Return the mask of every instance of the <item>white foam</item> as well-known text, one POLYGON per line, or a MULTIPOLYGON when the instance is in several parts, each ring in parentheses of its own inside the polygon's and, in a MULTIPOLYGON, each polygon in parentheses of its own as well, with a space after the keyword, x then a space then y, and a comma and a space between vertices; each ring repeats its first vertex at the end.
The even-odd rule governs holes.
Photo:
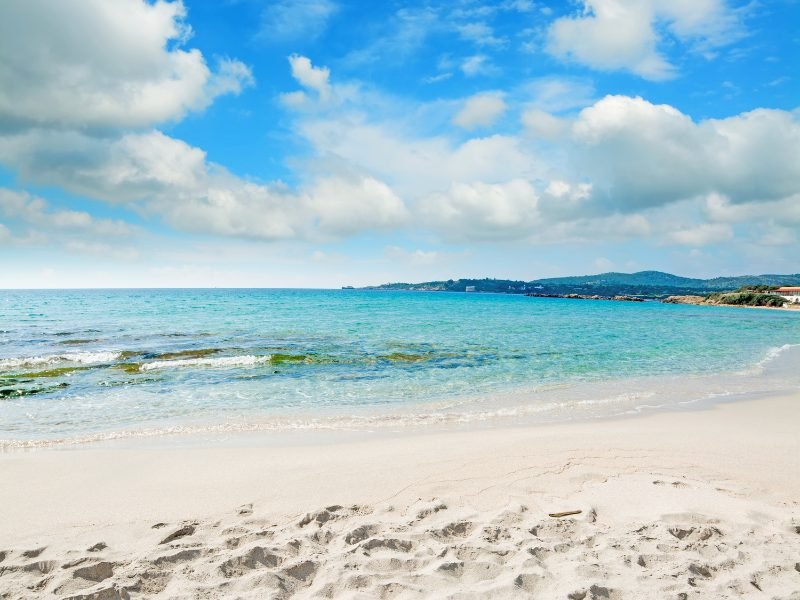
POLYGON ((179 367, 211 367, 224 368, 248 366, 252 366, 268 362, 272 359, 270 355, 261 356, 247 355, 242 356, 221 357, 209 358, 193 358, 169 360, 162 360, 145 363, 140 366, 140 371, 179 367))
POLYGON ((746 375, 755 375, 763 373, 767 365, 779 357, 785 352, 793 348, 800 347, 800 344, 786 344, 769 348, 762 359, 757 362, 751 367, 740 372, 739 374, 746 375))
POLYGON ((72 352, 59 354, 29 357, 18 357, 0 360, 0 369, 10 369, 51 365, 63 362, 72 362, 84 364, 89 364, 113 362, 120 356, 120 352, 106 351, 99 351, 97 352, 72 352))

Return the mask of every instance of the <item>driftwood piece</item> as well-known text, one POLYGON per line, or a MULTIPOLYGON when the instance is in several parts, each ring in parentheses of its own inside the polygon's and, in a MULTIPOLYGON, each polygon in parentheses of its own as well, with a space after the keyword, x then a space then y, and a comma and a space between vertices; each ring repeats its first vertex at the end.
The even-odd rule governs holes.
POLYGON ((555 518, 559 518, 568 516, 573 515, 580 514, 583 512, 580 510, 571 510, 573 511, 568 511, 552 513, 549 513, 549 516, 555 518))

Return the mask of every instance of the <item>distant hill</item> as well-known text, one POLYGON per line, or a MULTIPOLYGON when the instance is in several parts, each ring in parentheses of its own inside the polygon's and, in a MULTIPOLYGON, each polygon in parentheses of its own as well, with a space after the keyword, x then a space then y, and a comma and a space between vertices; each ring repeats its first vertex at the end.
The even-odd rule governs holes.
POLYGON ((707 294, 712 292, 734 290, 744 286, 764 285, 769 286, 800 285, 800 274, 781 275, 777 274, 751 275, 706 279, 688 278, 658 271, 642 271, 634 274, 612 272, 593 275, 541 279, 529 281, 497 279, 463 279, 414 283, 391 283, 363 288, 377 290, 441 291, 463 292, 469 287, 478 292, 513 293, 529 293, 547 295, 558 295, 575 294, 609 296, 622 295, 658 298, 673 295, 707 294))
POLYGON ((629 274, 625 273, 611 272, 595 275, 540 279, 530 283, 545 285, 582 285, 606 286, 613 285, 691 288, 712 290, 731 289, 736 289, 743 286, 764 285, 776 286, 787 285, 798 285, 800 281, 800 274, 780 275, 776 274, 750 275, 704 279, 688 278, 658 271, 642 271, 629 274))
POLYGON ((643 271, 635 273, 627 273, 609 272, 596 275, 576 276, 540 279, 530 283, 547 285, 618 285, 684 287, 704 287, 707 280, 687 278, 659 271, 643 271))

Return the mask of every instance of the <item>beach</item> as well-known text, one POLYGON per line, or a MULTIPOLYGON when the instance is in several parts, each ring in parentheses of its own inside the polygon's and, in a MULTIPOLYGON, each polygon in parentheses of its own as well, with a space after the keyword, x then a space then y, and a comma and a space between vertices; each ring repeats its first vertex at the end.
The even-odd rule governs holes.
POLYGON ((800 600, 800 110, 800 1, 514 0, 494 1, 366 0, 0 0, 0 600, 287 600, 291 599, 800 600))
POLYGON ((312 598, 692 598, 799 598, 800 590, 800 438, 797 433, 800 393, 681 410, 562 424, 394 435, 303 437, 238 434, 223 440, 95 445, 6 452, 1 457, 0 592, 4 598, 312 598))

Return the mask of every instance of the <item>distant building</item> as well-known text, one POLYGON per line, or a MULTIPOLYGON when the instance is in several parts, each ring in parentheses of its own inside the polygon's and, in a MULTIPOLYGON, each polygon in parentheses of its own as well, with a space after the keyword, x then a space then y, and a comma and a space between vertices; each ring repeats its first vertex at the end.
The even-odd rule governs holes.
POLYGON ((788 286, 786 287, 781 287, 771 292, 773 294, 783 297, 786 301, 794 303, 800 303, 800 287, 788 286))
MULTIPOLYGON (((474 292, 476 291, 476 287, 474 286, 466 286, 465 288, 465 292, 474 292)), ((800 288, 798 288, 799 289, 800 291, 800 288)))

